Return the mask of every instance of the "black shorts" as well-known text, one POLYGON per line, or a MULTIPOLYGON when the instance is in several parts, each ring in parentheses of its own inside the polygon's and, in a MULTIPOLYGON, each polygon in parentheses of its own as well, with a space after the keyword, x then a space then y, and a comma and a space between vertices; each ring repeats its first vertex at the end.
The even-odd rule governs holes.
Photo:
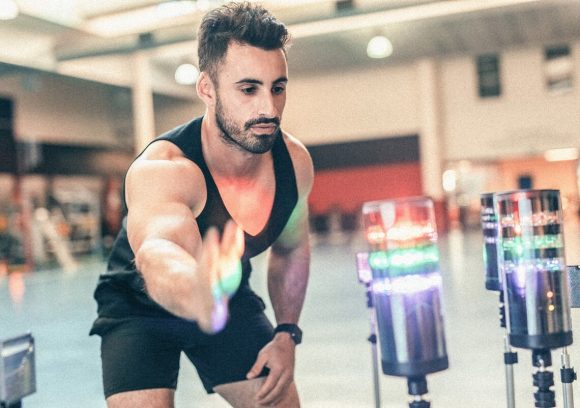
MULTIPOLYGON (((273 337, 273 328, 263 311, 263 307, 231 307, 229 320, 224 330, 216 335, 208 335, 202 332, 195 323, 176 318, 136 317, 117 319, 100 317, 95 324, 99 329, 92 331, 102 336, 101 350, 104 390, 106 397, 122 392, 158 388, 176 389, 180 356, 182 351, 195 366, 205 388, 208 393, 214 393, 213 388, 218 385, 245 380, 247 373, 256 361, 259 352, 273 337)), ((267 375, 266 368, 260 375, 267 375)))

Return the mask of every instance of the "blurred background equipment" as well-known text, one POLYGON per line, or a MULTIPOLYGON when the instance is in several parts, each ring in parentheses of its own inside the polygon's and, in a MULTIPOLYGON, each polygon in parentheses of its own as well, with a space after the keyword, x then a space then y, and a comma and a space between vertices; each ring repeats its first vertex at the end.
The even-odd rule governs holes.
POLYGON ((428 392, 426 374, 448 369, 448 358, 446 349, 441 301, 441 277, 439 269, 439 255, 433 202, 429 198, 415 197, 364 203, 363 209, 365 234, 369 247, 369 263, 372 274, 373 299, 377 315, 383 374, 407 377, 408 391, 413 398, 409 405, 412 408, 428 408, 431 404, 422 397, 428 392))
POLYGON ((35 352, 34 339, 30 333, 0 341, 0 408, 20 408, 22 404, 21 400, 25 397, 32 394, 36 391, 35 352))

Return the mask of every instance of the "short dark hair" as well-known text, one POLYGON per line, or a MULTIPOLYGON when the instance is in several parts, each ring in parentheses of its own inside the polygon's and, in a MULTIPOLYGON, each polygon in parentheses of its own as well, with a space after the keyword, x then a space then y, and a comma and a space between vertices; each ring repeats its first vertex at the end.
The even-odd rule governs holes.
POLYGON ((217 66, 224 58, 231 41, 258 47, 267 50, 282 49, 285 53, 290 41, 290 35, 285 25, 274 17, 271 13, 260 5, 251 3, 247 2, 232 2, 215 9, 207 13, 202 20, 198 32, 198 54, 200 71, 206 71, 214 82, 217 80, 217 66))

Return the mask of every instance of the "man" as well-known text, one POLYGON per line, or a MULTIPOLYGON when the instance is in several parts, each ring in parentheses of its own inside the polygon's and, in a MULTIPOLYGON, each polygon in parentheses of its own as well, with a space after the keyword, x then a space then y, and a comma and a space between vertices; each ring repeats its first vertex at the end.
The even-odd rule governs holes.
POLYGON ((207 391, 218 393, 234 407, 299 407, 299 401, 293 378, 296 343, 300 342, 301 333, 297 324, 304 300, 309 271, 309 257, 307 199, 313 180, 312 162, 304 146, 279 128, 286 99, 287 74, 286 47, 289 37, 286 28, 262 7, 248 3, 232 3, 209 12, 203 19, 198 33, 200 74, 196 91, 206 106, 205 115, 162 135, 149 145, 130 167, 126 179, 127 220, 115 243, 106 273, 101 276, 95 293, 99 315, 91 332, 102 337, 103 380, 108 407, 172 407, 179 366, 179 357, 182 350, 195 366, 207 391), (250 258, 271 247, 268 270, 268 289, 278 326, 275 331, 264 315, 264 303, 249 288, 250 258))

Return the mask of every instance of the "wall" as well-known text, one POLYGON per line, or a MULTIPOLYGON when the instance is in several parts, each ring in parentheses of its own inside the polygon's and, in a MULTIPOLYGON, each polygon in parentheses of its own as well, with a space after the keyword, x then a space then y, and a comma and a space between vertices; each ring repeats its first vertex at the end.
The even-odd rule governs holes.
POLYGON ((480 99, 477 95, 476 68, 472 57, 462 57, 441 61, 441 78, 443 85, 445 150, 444 154, 447 160, 471 159, 495 159, 501 157, 531 156, 540 154, 546 149, 562 147, 580 147, 580 116, 577 111, 580 104, 580 43, 574 43, 572 47, 575 79, 574 88, 570 93, 562 95, 553 95, 546 90, 543 72, 543 49, 539 47, 507 51, 500 55, 500 64, 503 92, 502 96, 496 99, 480 99))
POLYGON ((531 176, 533 183, 532 188, 543 189, 559 189, 563 199, 576 201, 578 196, 578 186, 576 182, 577 161, 571 161, 547 162, 542 157, 516 160, 499 161, 498 166, 499 173, 503 184, 498 191, 514 190, 517 186, 518 177, 522 175, 527 175, 531 176))
POLYGON ((316 173, 315 180, 309 201, 312 214, 326 213, 336 207, 345 212, 351 212, 360 210, 361 202, 408 196, 420 196, 422 191, 420 166, 418 162, 358 167, 346 169, 323 170, 316 173))
POLYGON ((53 143, 64 143, 74 141, 74 144, 112 145, 116 144, 114 127, 108 119, 110 115, 109 106, 109 88, 99 84, 67 78, 31 73, 27 74, 6 75, 0 78, 0 95, 14 98, 15 108, 14 127, 16 138, 53 143))
MULTIPOLYGON (((160 96, 157 96, 154 101, 155 118, 156 126, 156 133, 161 134, 177 126, 203 114, 205 110, 205 105, 198 99, 191 101, 183 100, 160 96)), ((195 89, 192 89, 192 93, 195 94, 195 89)))
POLYGON ((415 71, 407 66, 395 66, 310 76, 290 77, 288 88, 288 97, 284 120, 285 129, 307 144, 319 144, 369 138, 379 138, 391 135, 416 134, 419 128, 418 117, 418 93, 415 81, 415 71))

